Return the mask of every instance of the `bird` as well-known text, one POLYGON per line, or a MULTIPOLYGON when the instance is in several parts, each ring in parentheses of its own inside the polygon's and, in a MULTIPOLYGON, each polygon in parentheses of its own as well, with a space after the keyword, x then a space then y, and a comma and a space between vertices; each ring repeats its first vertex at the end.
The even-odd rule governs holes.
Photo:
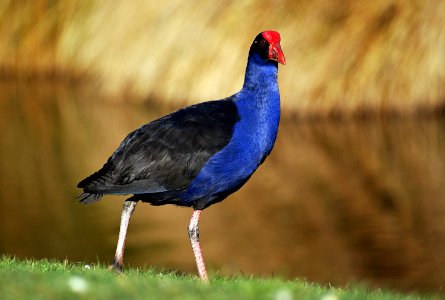
POLYGON ((207 283, 209 279, 199 240, 199 220, 202 211, 209 206, 219 202, 242 187, 271 152, 277 136, 280 118, 280 96, 277 78, 279 63, 285 65, 286 61, 280 44, 281 38, 279 32, 268 30, 260 33, 256 36, 249 50, 244 82, 240 91, 226 98, 198 103, 181 109, 144 125, 128 134, 101 169, 79 182, 77 187, 84 191, 78 196, 80 203, 89 204, 99 201, 105 194, 122 195, 131 195, 123 204, 117 247, 111 269, 122 273, 125 243, 129 221, 139 201, 156 206, 170 204, 194 208, 188 228, 188 233, 200 279, 207 283))

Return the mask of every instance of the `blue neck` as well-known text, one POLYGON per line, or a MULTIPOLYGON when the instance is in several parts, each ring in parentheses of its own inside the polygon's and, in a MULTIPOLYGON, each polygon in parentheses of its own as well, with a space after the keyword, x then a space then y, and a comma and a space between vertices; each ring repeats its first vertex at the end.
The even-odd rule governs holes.
POLYGON ((277 62, 269 60, 265 60, 261 58, 259 54, 255 53, 251 53, 249 56, 247 65, 246 69, 245 78, 243 89, 261 89, 266 88, 271 85, 276 87, 278 90, 277 79, 278 66, 277 62))
POLYGON ((250 53, 247 64, 244 85, 240 92, 235 95, 235 101, 239 109, 243 110, 247 110, 251 113, 258 115, 263 115, 263 118, 269 119, 269 122, 276 122, 275 118, 279 120, 280 108, 280 98, 277 79, 278 67, 277 62, 269 60, 265 60, 256 53, 250 53))
POLYGON ((248 140, 251 140, 250 145, 252 145, 252 151, 260 151, 259 159, 270 152, 276 137, 280 118, 280 96, 278 87, 277 76, 278 67, 276 61, 265 60, 255 53, 251 53, 248 60, 244 85, 240 92, 235 95, 235 100, 241 120, 235 127, 243 127, 240 131, 240 143, 244 143, 248 140))

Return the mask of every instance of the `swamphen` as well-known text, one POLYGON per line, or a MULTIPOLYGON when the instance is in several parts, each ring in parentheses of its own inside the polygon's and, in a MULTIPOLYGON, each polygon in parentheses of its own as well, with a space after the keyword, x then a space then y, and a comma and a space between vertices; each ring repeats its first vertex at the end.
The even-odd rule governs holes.
POLYGON ((100 170, 81 181, 78 185, 84 192, 79 196, 82 203, 92 203, 98 201, 105 194, 134 194, 124 204, 116 253, 112 267, 121 272, 126 235, 129 220, 139 200, 154 205, 175 204, 181 206, 193 207, 194 211, 188 229, 189 236, 194 253, 200 278, 204 281, 209 281, 199 242, 198 224, 201 211, 207 207, 224 199, 244 184, 272 150, 276 138, 280 117, 280 98, 277 80, 278 63, 285 64, 285 58, 280 45, 280 34, 274 31, 265 31, 257 35, 250 48, 243 88, 237 93, 225 99, 201 103, 184 108, 145 125, 129 134, 100 170))

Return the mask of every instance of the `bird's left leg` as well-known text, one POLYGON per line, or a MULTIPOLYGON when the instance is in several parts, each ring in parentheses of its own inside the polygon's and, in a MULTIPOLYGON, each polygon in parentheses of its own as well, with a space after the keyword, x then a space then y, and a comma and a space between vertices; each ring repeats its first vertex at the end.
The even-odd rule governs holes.
POLYGON ((202 253, 201 247, 199 241, 199 227, 198 229, 199 221, 199 217, 202 210, 194 210, 188 229, 188 233, 194 254, 199 275, 202 281, 207 282, 209 281, 202 253))
POLYGON ((130 218, 135 209, 137 202, 130 198, 124 202, 121 218, 120 228, 118 241, 115 255, 113 263, 110 267, 110 269, 114 270, 121 274, 122 271, 123 263, 124 247, 125 249, 126 236, 130 218))

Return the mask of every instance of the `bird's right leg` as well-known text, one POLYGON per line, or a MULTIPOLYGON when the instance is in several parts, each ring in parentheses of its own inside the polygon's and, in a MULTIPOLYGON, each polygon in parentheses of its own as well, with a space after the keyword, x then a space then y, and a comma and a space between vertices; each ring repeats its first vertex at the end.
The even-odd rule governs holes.
POLYGON ((119 236, 118 240, 117 247, 113 263, 110 267, 110 269, 114 270, 119 273, 123 272, 122 271, 123 263, 123 258, 127 231, 130 218, 136 207, 137 201, 127 199, 124 203, 122 212, 121 217, 119 236))
POLYGON ((202 253, 202 251, 199 240, 199 219, 201 210, 194 210, 188 229, 189 236, 195 258, 198 271, 200 277, 203 282, 210 282, 208 277, 204 260, 202 253))

